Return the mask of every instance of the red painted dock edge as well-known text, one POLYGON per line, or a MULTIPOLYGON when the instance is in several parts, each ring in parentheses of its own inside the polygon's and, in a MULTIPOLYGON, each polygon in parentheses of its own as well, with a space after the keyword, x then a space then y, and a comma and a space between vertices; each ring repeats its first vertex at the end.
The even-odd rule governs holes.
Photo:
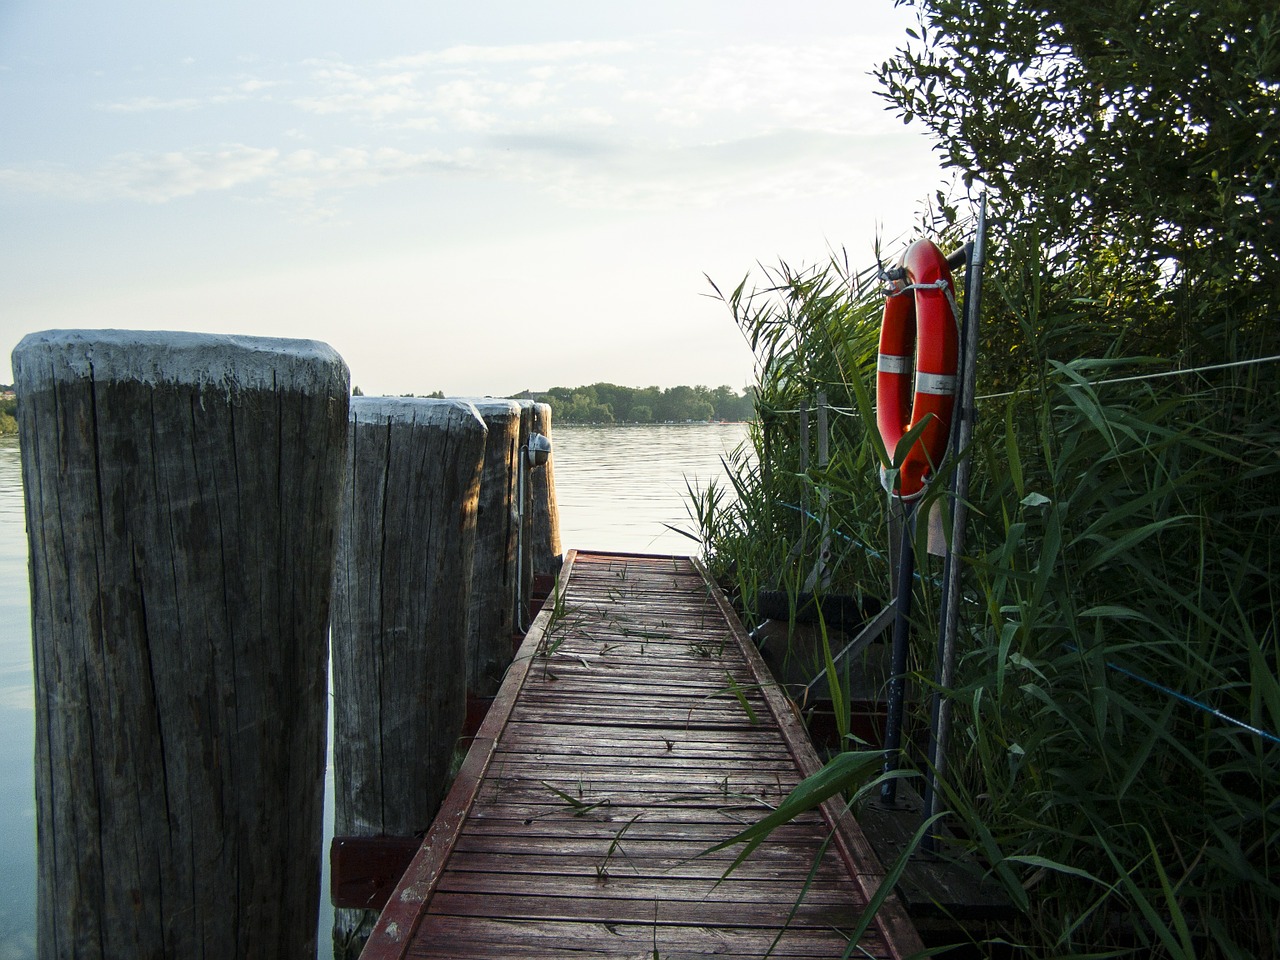
MULTIPOLYGON (((554 596, 535 619, 434 823, 382 912, 361 957, 366 960, 412 957, 717 956, 840 957, 849 943, 834 928, 849 928, 882 884, 885 872, 855 820, 837 799, 826 802, 817 816, 778 830, 758 851, 768 862, 748 861, 725 881, 718 880, 728 860, 709 862, 667 849, 678 842, 698 853, 766 813, 765 795, 779 799, 821 765, 802 724, 766 669, 727 600, 696 561, 684 558, 568 551, 554 596), (757 806, 730 803, 730 776, 724 778, 725 802, 722 807, 674 800, 669 791, 733 768, 735 750, 756 767, 757 806), (569 781, 552 782, 566 758, 611 781, 604 793, 579 779, 575 801, 569 781), (484 850, 496 822, 531 836, 505 838, 508 845, 542 849, 523 866, 520 850, 484 850), (645 745, 647 759, 610 762, 585 740, 599 731, 605 752, 645 745), (662 850, 640 865, 661 864, 672 872, 642 878, 624 848, 662 850), (629 643, 644 658, 602 673, 610 652, 629 643), (700 693, 699 679, 723 671, 733 695, 700 693), (658 788, 663 759, 663 741, 674 769, 658 788), (779 901, 786 890, 805 887, 802 903, 779 901), (679 704, 677 720, 663 719, 667 704, 679 704), (765 892, 764 905, 734 891, 765 892), (746 745, 735 746, 738 728, 748 731, 746 745), (582 610, 581 629, 564 626, 582 610), (642 686, 651 675, 655 690, 649 695, 642 686), (573 631, 579 647, 565 651, 573 631), (538 903, 557 905, 543 916, 538 903), (547 643, 551 630, 564 645, 547 643)), ((895 895, 889 895, 852 955, 903 959, 923 953, 922 941, 895 895)))

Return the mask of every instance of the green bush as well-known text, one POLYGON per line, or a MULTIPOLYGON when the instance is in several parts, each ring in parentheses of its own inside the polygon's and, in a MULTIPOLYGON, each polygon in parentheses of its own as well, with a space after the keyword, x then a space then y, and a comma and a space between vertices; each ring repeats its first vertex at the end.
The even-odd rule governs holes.
MULTIPOLYGON (((1168 359, 1113 356, 1115 316, 1080 293, 1095 282, 1086 265, 1066 269, 1045 249, 1004 246, 990 271, 979 392, 992 380, 1017 392, 983 401, 971 455, 975 463, 961 665, 956 683, 952 775, 945 795, 962 827, 960 848, 983 857, 1023 912, 1006 937, 1033 955, 1080 955, 1115 949, 1143 956, 1274 956, 1280 893, 1273 869, 1280 835, 1280 745, 1225 718, 1273 733, 1280 729, 1275 573, 1280 557, 1280 467, 1274 363, 1158 378, 1168 359), (1194 698, 1217 715, 1172 694, 1194 698)), ((837 267, 798 273, 782 266, 763 290, 748 294, 744 284, 725 298, 760 356, 759 414, 751 445, 730 462, 734 499, 714 487, 694 500, 711 567, 727 580, 750 616, 753 590, 796 583, 816 557, 816 525, 811 519, 805 556, 789 553, 804 520, 789 505, 828 492, 830 523, 848 539, 832 590, 884 593, 889 571, 866 547, 885 548, 885 499, 876 479, 876 446, 859 416, 835 417, 829 470, 800 473, 796 411, 819 388, 849 413, 867 410, 881 297, 837 267)), ((927 574, 916 586, 913 667, 928 686, 937 632, 937 591, 927 574)), ((928 496, 940 498, 945 471, 928 496)))
MULTIPOLYGON (((1280 800, 1280 652, 1277 641, 1280 491, 1280 258, 1280 13, 1262 2, 1071 3, 1000 0, 918 0, 919 28, 878 71, 883 93, 904 121, 924 124, 959 181, 991 189, 991 244, 979 359, 980 417, 974 439, 962 658, 954 690, 956 743, 947 795, 966 847, 981 855, 1023 913, 1004 935, 1004 948, 1035 956, 1275 957, 1280 954, 1280 800)), ((725 297, 759 356, 760 426, 733 465, 736 502, 714 490, 696 504, 711 560, 747 603, 758 584, 784 582, 813 561, 785 552, 799 540, 796 517, 783 505, 823 487, 831 497, 830 516, 851 542, 884 548, 884 504, 874 485, 875 443, 856 418, 838 421, 831 467, 822 474, 799 469, 794 410, 818 389, 867 417, 879 296, 840 267, 799 274, 782 265, 762 292, 725 297)), ((926 575, 917 585, 913 667, 927 685, 936 633, 936 591, 926 575)), ((875 560, 849 558, 843 592, 885 584, 875 560)), ((963 229, 962 204, 939 194, 944 222, 963 229)))
POLYGON ((16 419, 17 399, 8 399, 0 400, 0 436, 15 435, 18 430, 16 419))

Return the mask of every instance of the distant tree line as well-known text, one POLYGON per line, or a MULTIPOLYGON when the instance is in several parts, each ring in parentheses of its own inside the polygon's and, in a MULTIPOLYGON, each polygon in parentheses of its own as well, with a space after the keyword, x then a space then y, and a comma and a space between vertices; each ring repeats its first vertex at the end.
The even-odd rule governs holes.
MULTIPOLYGON (((602 382, 580 387, 553 387, 546 391, 525 390, 509 396, 519 399, 529 399, 550 404, 556 422, 602 424, 625 423, 652 423, 717 421, 740 422, 755 419, 755 387, 749 387, 741 394, 726 384, 712 389, 705 386, 678 386, 664 389, 656 386, 636 388, 602 382)), ((426 394, 401 394, 405 397, 445 398, 445 394, 439 390, 426 394)), ((364 396, 361 387, 354 386, 353 396, 364 396)))
POLYGON ((17 406, 16 398, 10 395, 14 387, 8 385, 0 385, 0 394, 7 395, 0 398, 0 436, 17 434, 16 410, 17 406))
MULTIPOLYGON (((607 383, 578 387, 554 387, 544 392, 527 390, 514 396, 550 404, 557 423, 654 423, 700 421, 746 421, 754 418, 754 387, 740 393, 726 384, 712 389, 705 386, 679 386, 663 389, 656 386, 636 388, 607 383)), ((16 433, 16 399, 0 397, 0 435, 16 433)), ((444 398, 440 390, 424 395, 433 398, 444 398)), ((363 391, 356 385, 352 395, 363 396, 363 391)), ((0 384, 0 393, 13 389, 0 384)))
MULTIPOLYGON (((404 393, 397 395, 400 398, 445 399, 445 394, 441 391, 437 390, 426 394, 404 393)), ((366 396, 360 385, 354 385, 352 391, 352 396, 359 397, 366 396)))
POLYGON ((714 388, 703 386, 677 386, 664 389, 655 386, 636 388, 606 383, 577 387, 553 387, 545 392, 525 391, 517 396, 550 404, 556 422, 581 423, 653 423, 699 421, 746 421, 754 418, 754 388, 740 394, 727 384, 714 388))

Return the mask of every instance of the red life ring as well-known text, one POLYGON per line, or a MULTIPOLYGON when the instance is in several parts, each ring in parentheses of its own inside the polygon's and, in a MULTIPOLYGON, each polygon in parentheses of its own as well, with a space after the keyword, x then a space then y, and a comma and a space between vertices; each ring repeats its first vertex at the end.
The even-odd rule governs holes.
POLYGON ((891 458, 905 433, 933 414, 908 452, 899 470, 896 496, 909 500, 922 493, 927 475, 941 463, 948 444, 956 391, 958 351, 958 332, 952 306, 954 289, 950 268, 938 247, 929 240, 918 240, 907 249, 901 263, 905 270, 905 281, 896 281, 885 302, 877 368, 877 427, 891 458))

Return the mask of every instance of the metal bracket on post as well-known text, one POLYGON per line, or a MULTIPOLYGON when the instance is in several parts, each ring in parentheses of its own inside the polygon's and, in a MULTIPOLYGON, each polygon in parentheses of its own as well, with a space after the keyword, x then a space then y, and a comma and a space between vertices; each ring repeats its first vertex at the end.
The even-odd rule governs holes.
MULTIPOLYGON (((867 623, 851 641, 832 657, 832 665, 838 667, 844 658, 860 652, 880 637, 893 622, 896 615, 896 603, 890 603, 884 607, 871 621, 867 623)), ((827 674, 826 666, 806 685, 801 702, 807 704, 814 690, 827 674)))

